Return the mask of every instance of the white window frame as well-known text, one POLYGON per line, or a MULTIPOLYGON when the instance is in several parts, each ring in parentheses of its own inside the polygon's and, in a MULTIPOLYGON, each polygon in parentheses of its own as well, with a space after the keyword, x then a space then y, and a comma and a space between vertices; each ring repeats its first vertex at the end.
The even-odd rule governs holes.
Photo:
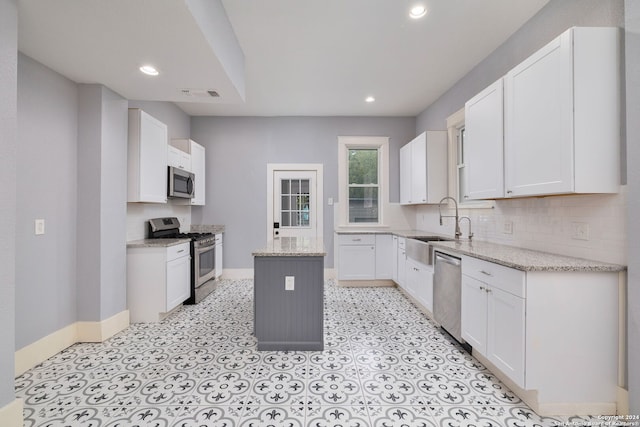
POLYGON ((339 202, 338 207, 338 226, 359 227, 366 228, 385 226, 385 219, 389 201, 389 137, 359 136, 338 136, 338 169, 339 191, 338 198, 339 202), (348 170, 349 163, 348 160, 350 149, 378 149, 378 186, 379 190, 378 199, 378 223, 349 223, 348 200, 349 195, 348 170))
POLYGON ((448 157, 449 163, 448 172, 448 182, 449 184, 448 193, 456 199, 460 208, 471 209, 493 209, 495 206, 495 201, 491 200, 465 200, 463 196, 460 192, 459 175, 460 177, 459 169, 465 165, 458 165, 458 159, 459 143, 458 136, 460 129, 464 127, 465 121, 465 108, 463 107, 448 117, 446 121, 448 134, 448 157))

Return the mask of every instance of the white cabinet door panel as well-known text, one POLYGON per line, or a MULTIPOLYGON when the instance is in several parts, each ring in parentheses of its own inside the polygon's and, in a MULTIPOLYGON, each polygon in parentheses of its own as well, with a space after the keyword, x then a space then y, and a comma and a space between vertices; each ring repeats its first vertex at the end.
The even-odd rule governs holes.
POLYGON ((487 358, 519 386, 524 388, 525 384, 524 368, 525 364, 525 300, 496 288, 492 288, 489 293, 488 304, 488 335, 487 358))
POLYGON ((500 79, 467 102, 465 106, 465 136, 464 165, 466 172, 466 194, 462 196, 468 200, 499 198, 504 197, 504 163, 503 148, 504 144, 503 125, 503 80, 500 79))
POLYGON ((424 132, 411 142, 411 156, 412 160, 411 165, 411 195, 410 199, 412 203, 427 203, 427 142, 426 135, 424 132))
POLYGON ((512 196, 563 193, 573 192, 573 94, 571 33, 566 32, 510 71, 505 78, 505 124, 506 196, 512 196))
POLYGON ((468 342, 472 347, 482 355, 486 355, 487 349, 487 298, 486 285, 479 281, 463 274, 462 278, 461 301, 461 334, 464 340, 468 342))
POLYGON ((170 311, 187 299, 190 295, 190 276, 191 272, 190 267, 190 257, 186 256, 167 262, 166 291, 166 311, 170 311))
POLYGON ((338 260, 339 264, 338 268, 339 280, 371 280, 375 279, 375 246, 363 245, 342 245, 338 247, 340 252, 338 260))
POLYGON ((391 234, 377 234, 375 237, 375 278, 381 280, 393 279, 393 260, 394 256, 393 245, 393 240, 391 234))
POLYGON ((400 204, 407 204, 411 203, 411 148, 410 143, 400 148, 400 204))

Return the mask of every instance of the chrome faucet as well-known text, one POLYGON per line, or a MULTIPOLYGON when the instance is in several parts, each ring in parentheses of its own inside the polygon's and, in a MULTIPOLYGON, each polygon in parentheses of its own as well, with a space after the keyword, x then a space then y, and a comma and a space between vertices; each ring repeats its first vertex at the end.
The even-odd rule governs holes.
POLYGON ((440 225, 443 225, 443 218, 448 217, 455 217, 455 239, 459 239, 462 234, 460 230, 459 223, 458 207, 457 202, 453 197, 448 196, 441 199, 439 203, 439 217, 440 215, 439 221, 440 225), (447 215, 442 215, 441 209, 443 201, 447 200, 448 199, 453 200, 455 207, 455 216, 447 215))
POLYGON ((463 216, 459 218, 459 222, 463 220, 463 219, 467 219, 469 223, 469 229, 468 240, 472 240, 473 234, 471 230, 471 221, 470 217, 466 216, 463 216))

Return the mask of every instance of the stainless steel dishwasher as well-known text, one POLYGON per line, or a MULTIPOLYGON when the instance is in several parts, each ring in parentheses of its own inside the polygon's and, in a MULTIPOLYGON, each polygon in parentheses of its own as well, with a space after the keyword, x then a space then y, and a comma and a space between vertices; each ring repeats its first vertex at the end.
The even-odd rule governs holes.
POLYGON ((434 318, 445 330, 461 343, 465 343, 461 336, 461 259, 436 251, 434 252, 434 287, 433 292, 434 304, 434 318))

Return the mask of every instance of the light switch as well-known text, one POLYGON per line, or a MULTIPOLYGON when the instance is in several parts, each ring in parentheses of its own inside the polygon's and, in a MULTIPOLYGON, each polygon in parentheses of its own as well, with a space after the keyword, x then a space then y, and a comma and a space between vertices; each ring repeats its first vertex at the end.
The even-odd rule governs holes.
POLYGON ((331 206, 334 204, 334 199, 331 197, 329 197, 328 200, 328 205, 331 206))
POLYGON ((41 235, 45 234, 45 220, 43 219, 36 219, 35 222, 35 234, 37 235, 41 235))
POLYGON ((285 290, 289 291, 293 291, 295 286, 295 277, 293 276, 285 276, 285 290))

